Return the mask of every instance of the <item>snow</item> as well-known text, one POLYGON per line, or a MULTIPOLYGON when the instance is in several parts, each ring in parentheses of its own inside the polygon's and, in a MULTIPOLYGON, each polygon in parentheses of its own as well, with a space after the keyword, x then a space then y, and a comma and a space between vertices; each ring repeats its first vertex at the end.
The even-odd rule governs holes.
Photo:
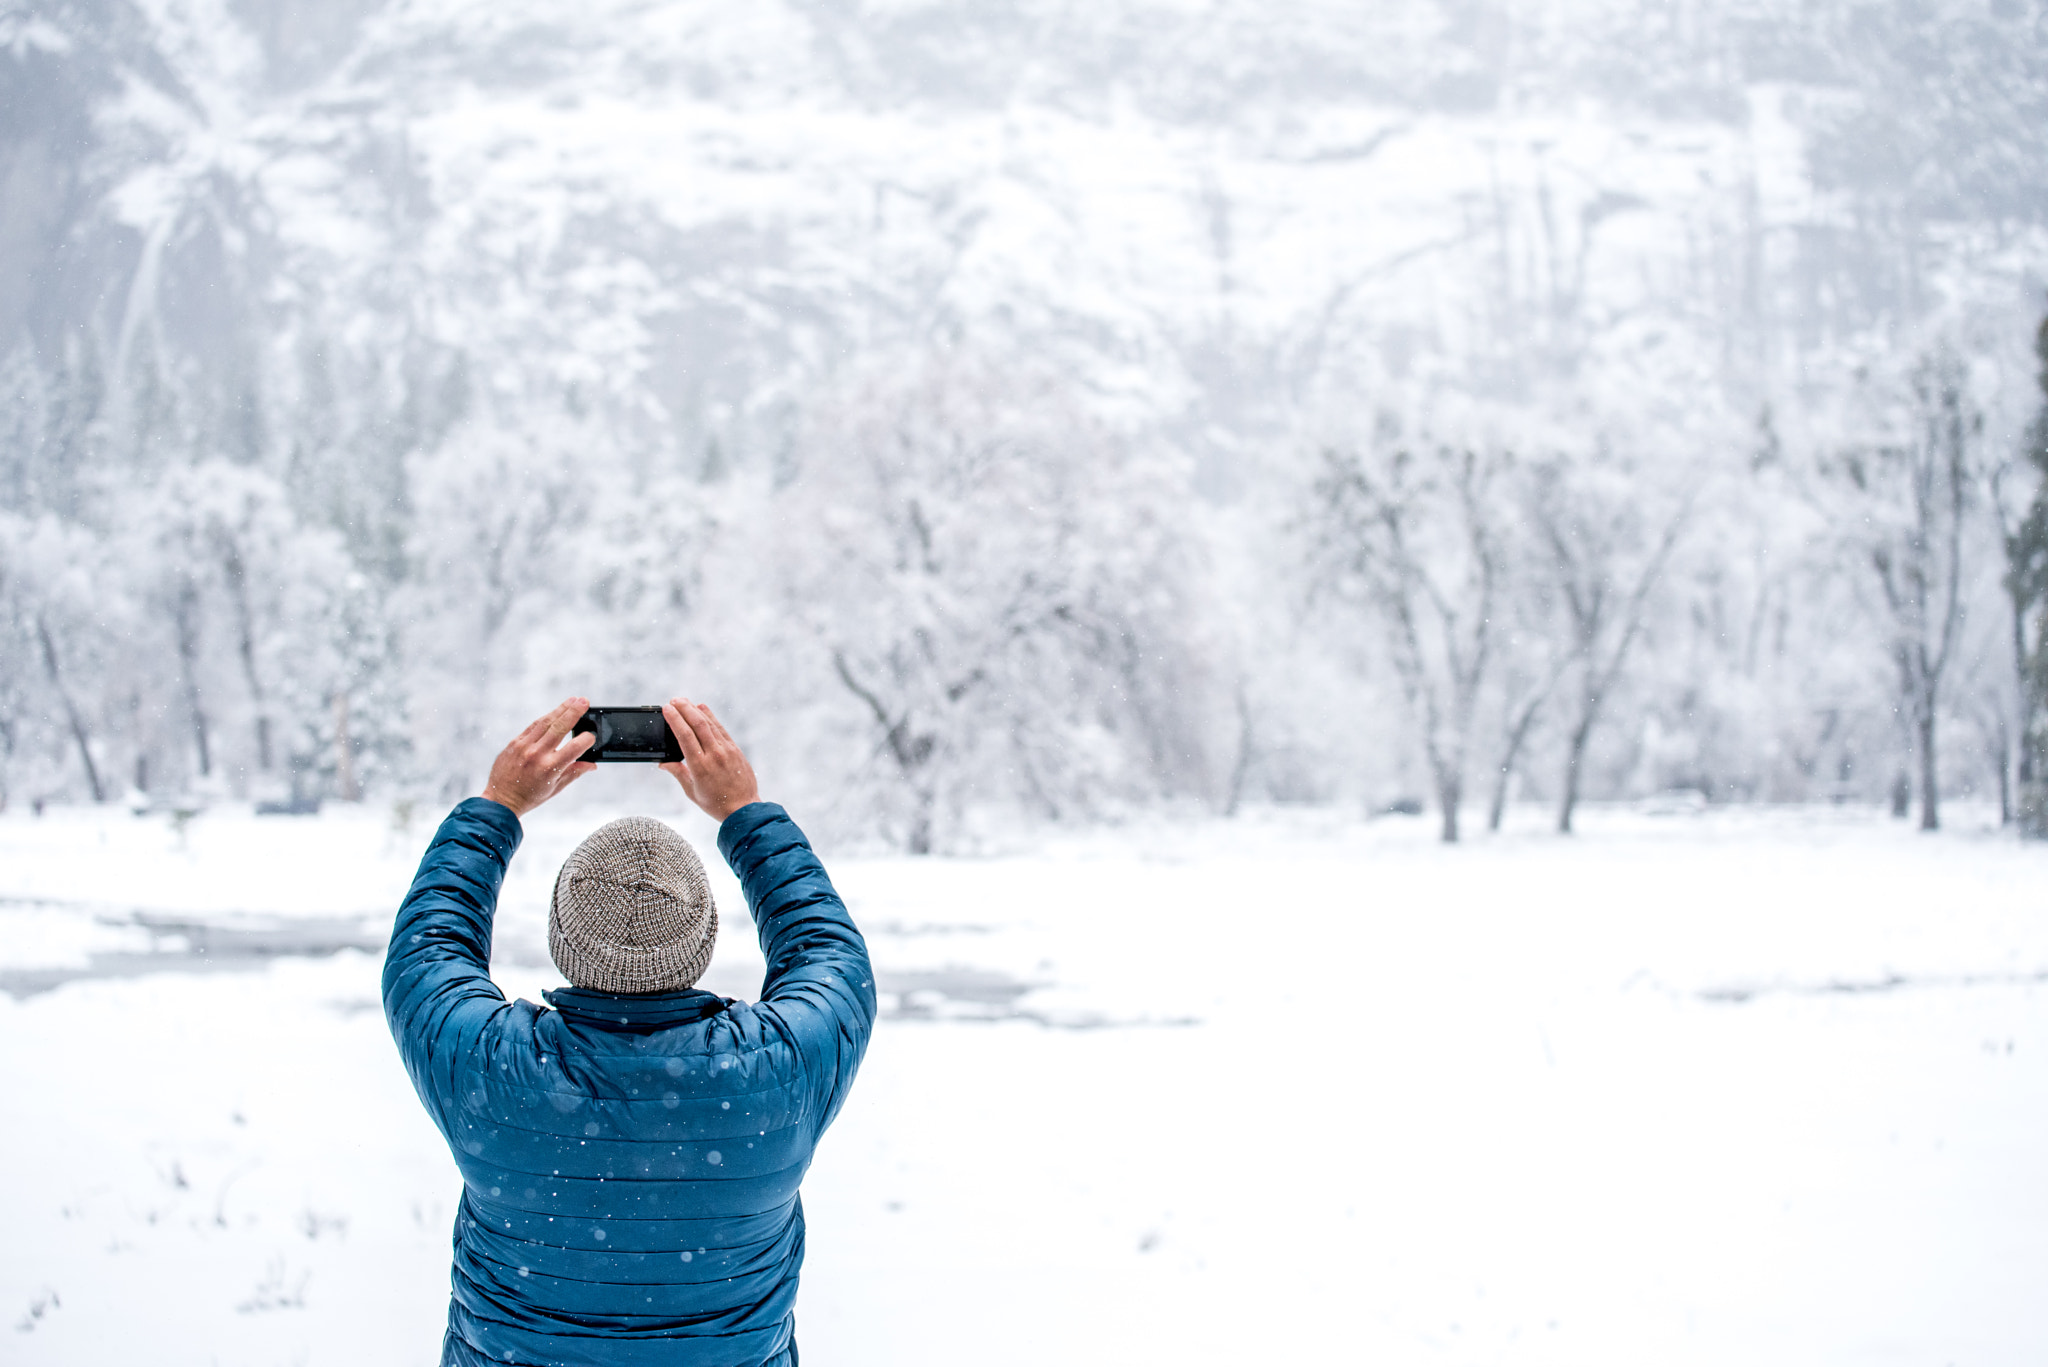
MULTIPOLYGON (((1893 655, 1903 624, 1883 604, 1870 537, 1914 505, 1901 488, 1847 479, 1845 460, 1929 430, 1914 376, 1964 374, 1976 507, 2018 519, 2038 483, 2018 444, 2041 402, 2032 354, 2048 240, 2038 153, 2035 10, 1962 1, 1919 10, 1640 6, 1165 2, 650 5, 637 0, 436 0, 385 6, 150 0, 105 31, 82 10, 0 19, 0 61, 25 93, 7 145, 11 221, 0 281, 0 733, 0 802, 83 800, 130 778, 160 795, 458 791, 478 778, 472 746, 559 689, 632 699, 682 678, 785 746, 806 807, 846 835, 904 834, 903 808, 933 803, 936 842, 952 845, 968 804, 1071 817, 1115 800, 1402 800, 1424 792, 1381 603, 1353 602, 1318 550, 1370 551, 1317 501, 1324 454, 1464 449, 1504 467, 1503 502, 1616 459, 1627 497, 1570 487, 1635 558, 1637 505, 1692 508, 1577 773, 1606 798, 1684 785, 1727 796, 1878 798, 1910 764, 1893 655), (893 648, 921 624, 791 591, 906 565, 887 604, 953 603, 956 621, 1001 622, 1027 602, 1042 555, 993 575, 965 556, 905 560, 900 523, 805 492, 853 474, 844 433, 917 423, 916 450, 870 444, 897 510, 1003 455, 985 420, 1028 415, 1085 470, 1144 474, 1112 488, 973 489, 944 512, 971 542, 1086 514, 1110 550, 1068 581, 1102 618, 1087 632, 1059 614, 997 664, 969 640, 984 696, 881 698, 928 755, 879 803, 865 789, 889 735, 833 662, 893 648), (1047 769, 1045 737, 1102 758, 1080 774, 1047 769), (964 714, 1009 746, 956 744, 964 714), (1134 642, 1128 671, 1103 671, 1109 639, 1134 642), (1242 708, 1239 727, 1188 719, 1242 708)), ((1939 696, 1943 791, 1982 796, 2020 767, 2005 543, 1989 514, 1959 532, 1958 630, 1939 696)), ((1577 649, 1542 539, 1502 536, 1504 601, 1448 604, 1463 621, 1507 622, 1535 648, 1470 652, 1499 666, 1459 733, 1478 773, 1504 769, 1503 716, 1577 649)), ((1542 708, 1517 770, 1533 794, 1565 769, 1564 735, 1542 708)), ((1441 514, 1415 515, 1422 540, 1448 539, 1441 514)))
MULTIPOLYGON (((1951 807, 1951 830, 1925 837, 1864 808, 1582 812, 1577 838, 1548 835, 1539 812, 1513 812, 1508 833, 1444 849, 1429 818, 1366 821, 1323 810, 1266 810, 1231 821, 1148 821, 981 858, 826 858, 873 946, 886 1010, 858 1084, 805 1185, 811 1239, 798 1325, 806 1356, 837 1364, 1368 1361, 1391 1363, 2034 1363, 2048 1347, 2048 1174, 2038 1158, 2048 1130, 2048 850, 2004 839, 1980 810, 1951 807)), ((438 813, 335 809, 318 818, 263 818, 220 808, 183 824, 102 810, 0 816, 0 1126, 8 1136, 0 1294, 11 1363, 433 1363, 443 1320, 456 1174, 399 1068, 376 1002, 379 953, 353 947, 383 933, 438 813)), ((586 804, 538 813, 506 887, 495 970, 509 994, 531 998, 556 981, 541 938, 543 899, 559 857, 606 813, 586 804)), ((723 935, 709 987, 745 996, 761 971, 735 885, 718 869, 723 935)))

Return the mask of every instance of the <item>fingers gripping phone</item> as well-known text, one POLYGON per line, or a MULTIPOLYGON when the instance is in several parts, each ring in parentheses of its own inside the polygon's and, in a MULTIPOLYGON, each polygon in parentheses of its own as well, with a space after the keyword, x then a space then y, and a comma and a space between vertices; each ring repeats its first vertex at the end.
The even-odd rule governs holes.
POLYGON ((596 743, 580 757, 586 761, 601 763, 632 762, 652 763, 679 762, 685 757, 659 706, 601 707, 591 706, 573 726, 571 734, 596 733, 596 743))

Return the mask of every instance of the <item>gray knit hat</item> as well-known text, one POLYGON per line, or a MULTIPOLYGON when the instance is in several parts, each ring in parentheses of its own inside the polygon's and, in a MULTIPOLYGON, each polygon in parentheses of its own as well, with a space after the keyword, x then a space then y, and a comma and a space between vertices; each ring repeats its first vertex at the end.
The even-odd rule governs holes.
POLYGON ((618 993, 649 993, 693 987, 710 963, 719 920, 702 864, 690 843, 663 822, 642 816, 612 821, 591 834, 566 860, 556 880, 549 919, 549 949, 556 965, 575 987, 618 993))

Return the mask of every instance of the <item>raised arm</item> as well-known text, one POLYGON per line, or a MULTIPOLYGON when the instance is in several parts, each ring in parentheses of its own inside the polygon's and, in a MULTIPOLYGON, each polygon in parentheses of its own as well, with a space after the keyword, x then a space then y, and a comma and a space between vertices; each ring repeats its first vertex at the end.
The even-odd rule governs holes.
POLYGON ((774 1012, 791 1034, 811 1075, 820 1131, 836 1116, 868 1042, 877 1008, 872 974, 865 943, 802 831, 779 805, 760 801, 754 773, 737 745, 708 708, 678 698, 663 708, 686 756, 682 763, 665 765, 697 805, 720 822, 719 848, 741 881, 767 963, 760 1005, 774 1012))
POLYGON ((774 1009, 797 1038, 811 1072, 820 1106, 819 1130, 828 1125, 845 1097, 871 1034, 877 1006, 872 971, 865 942, 802 831, 778 804, 757 802, 737 810, 720 825, 719 848, 741 881, 767 963, 761 1005, 774 1009))
POLYGON ((430 844, 395 922, 381 983, 386 1016, 404 1062, 429 1112, 440 1120, 443 1102, 459 1094, 455 1069, 493 1013, 506 1003, 488 974, 493 915, 506 868, 523 835, 519 817, 591 767, 577 759, 593 738, 586 736, 561 744, 585 704, 572 698, 527 728, 498 757, 482 797, 464 800, 447 816, 430 844))
POLYGON ((520 822, 510 809, 493 801, 473 797, 458 804, 438 829, 397 916, 382 976, 382 992, 387 1021, 415 1087, 438 1120, 441 1100, 457 1092, 451 1070, 468 1041, 505 999, 488 974, 493 914, 506 867, 521 838, 520 822))

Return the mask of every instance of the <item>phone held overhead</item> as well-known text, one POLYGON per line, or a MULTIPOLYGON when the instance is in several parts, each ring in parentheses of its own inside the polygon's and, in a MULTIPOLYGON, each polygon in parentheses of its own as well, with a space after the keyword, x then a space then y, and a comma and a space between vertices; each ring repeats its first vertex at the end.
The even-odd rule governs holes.
POLYGON ((597 741, 580 759, 600 763, 634 762, 647 763, 681 762, 684 757, 680 744, 670 728, 659 706, 600 707, 591 705, 575 724, 572 734, 595 733, 597 741))

